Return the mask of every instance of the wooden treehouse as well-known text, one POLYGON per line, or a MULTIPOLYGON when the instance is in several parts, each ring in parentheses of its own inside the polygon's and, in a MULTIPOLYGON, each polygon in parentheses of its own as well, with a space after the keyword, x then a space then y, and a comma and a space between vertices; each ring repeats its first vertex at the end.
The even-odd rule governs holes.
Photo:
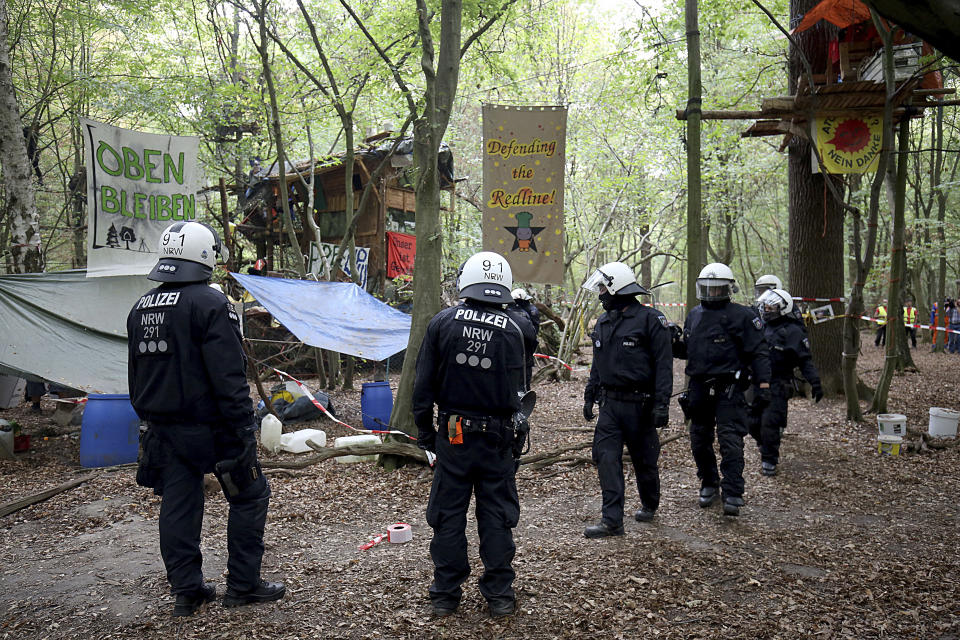
MULTIPOLYGON (((366 139, 367 146, 355 151, 352 180, 354 212, 359 211, 355 232, 355 247, 366 249, 367 289, 372 292, 384 293, 387 278, 387 231, 415 235, 415 198, 411 138, 401 140, 395 152, 386 159, 387 165, 374 185, 363 210, 359 209, 363 192, 378 166, 390 152, 394 139, 387 139, 387 133, 366 139)), ((341 154, 318 161, 288 162, 285 170, 288 189, 288 200, 302 255, 318 258, 318 247, 310 247, 314 235, 304 223, 306 215, 312 215, 328 254, 331 246, 340 244, 352 216, 347 215, 344 160, 341 154), (313 191, 311 211, 310 188, 311 182, 313 191)), ((275 164, 259 174, 241 199, 238 222, 233 228, 256 245, 256 259, 265 259, 271 271, 289 270, 278 247, 289 247, 289 237, 282 223, 282 210, 279 166, 275 164)), ((453 192, 454 182, 452 153, 445 143, 441 149, 438 163, 441 188, 451 192, 450 207, 454 205, 453 192)), ((244 258, 245 264, 255 260, 244 258)))
MULTIPOLYGON (((859 0, 823 0, 806 14, 790 33, 795 34, 807 30, 822 19, 834 24, 839 30, 828 43, 823 66, 801 73, 795 95, 765 98, 757 111, 702 111, 701 119, 756 120, 740 135, 744 137, 783 136, 779 148, 781 153, 795 137, 810 141, 823 157, 833 156, 837 164, 827 166, 830 173, 863 172, 863 165, 842 157, 848 149, 858 151, 869 161, 878 154, 878 149, 869 150, 870 138, 877 139, 877 129, 886 99, 886 88, 882 64, 883 44, 871 18, 869 8, 859 0)), ((956 105, 957 101, 943 101, 942 96, 955 93, 955 89, 944 89, 940 72, 932 64, 936 58, 934 48, 897 28, 894 43, 894 71, 897 90, 892 99, 895 123, 904 117, 921 117, 925 108, 941 105, 956 105)), ((678 109, 677 118, 685 121, 688 112, 678 109)), ((820 169, 814 161, 815 171, 820 169)))

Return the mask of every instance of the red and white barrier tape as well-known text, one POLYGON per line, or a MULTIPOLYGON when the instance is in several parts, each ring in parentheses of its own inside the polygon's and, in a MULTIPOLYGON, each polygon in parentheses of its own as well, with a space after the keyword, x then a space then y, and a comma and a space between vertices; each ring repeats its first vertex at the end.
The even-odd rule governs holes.
MULTIPOLYGON (((943 327, 933 327, 933 330, 939 331, 943 331, 947 333, 955 333, 960 334, 960 331, 943 327)), ((915 324, 911 325, 904 325, 906 326, 915 328, 924 329, 930 330, 932 326, 923 324, 915 324)), ((871 322, 880 324, 878 319, 865 316, 859 316, 860 319, 871 322)))
POLYGON ((573 367, 556 357, 545 354, 538 353, 534 353, 533 356, 537 358, 545 359, 549 360, 553 360, 557 362, 567 369, 573 371, 573 367))
POLYGON ((374 434, 388 434, 402 436, 415 441, 416 437, 399 430, 389 429, 380 430, 360 429, 354 427, 340 420, 332 415, 314 396, 307 386, 299 380, 287 373, 275 368, 271 368, 279 375, 288 378, 296 384, 318 409, 330 419, 339 424, 359 433, 374 434))
POLYGON ((824 298, 815 297, 811 297, 793 296, 792 299, 796 301, 815 302, 846 302, 846 298, 842 297, 824 298))

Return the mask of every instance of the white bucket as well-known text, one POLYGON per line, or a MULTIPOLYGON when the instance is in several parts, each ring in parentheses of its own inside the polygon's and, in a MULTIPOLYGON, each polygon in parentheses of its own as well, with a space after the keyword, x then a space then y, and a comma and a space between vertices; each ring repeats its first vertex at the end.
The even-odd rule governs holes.
POLYGON ((878 453, 891 456, 898 456, 901 450, 903 438, 899 436, 883 435, 878 436, 878 453))
MULTIPOLYGON (((371 434, 362 435, 339 437, 334 440, 334 448, 341 448, 347 446, 359 444, 380 444, 382 440, 378 436, 371 434)), ((356 456, 354 455, 338 456, 336 459, 338 463, 353 463, 369 461, 376 461, 377 455, 356 456)))
POLYGON ((958 428, 958 421, 960 421, 960 411, 945 408, 933 407, 929 409, 929 435, 933 437, 944 437, 953 438, 957 436, 958 428))
POLYGON ((896 436, 904 437, 907 433, 906 416, 901 414, 878 414, 879 435, 896 436))

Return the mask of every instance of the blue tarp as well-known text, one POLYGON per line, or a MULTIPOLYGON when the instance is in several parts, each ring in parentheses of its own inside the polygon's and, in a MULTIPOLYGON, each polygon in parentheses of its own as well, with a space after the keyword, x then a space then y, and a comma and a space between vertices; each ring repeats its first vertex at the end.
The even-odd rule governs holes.
POLYGON ((412 320, 409 316, 380 301, 353 283, 322 282, 276 278, 230 273, 242 286, 281 323, 301 341, 312 346, 373 360, 382 360, 406 349, 412 320))

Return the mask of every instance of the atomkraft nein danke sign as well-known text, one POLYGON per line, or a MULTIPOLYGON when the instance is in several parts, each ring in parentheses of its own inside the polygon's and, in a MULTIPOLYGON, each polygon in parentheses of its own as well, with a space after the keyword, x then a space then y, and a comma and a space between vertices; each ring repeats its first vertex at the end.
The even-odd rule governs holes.
POLYGON ((818 117, 813 120, 816 130, 815 143, 827 173, 836 174, 875 172, 877 168, 882 145, 882 115, 866 114, 861 116, 851 117, 818 117))
POLYGON ((200 176, 197 159, 199 138, 137 132, 82 118, 80 122, 85 144, 85 164, 87 170, 88 232, 88 277, 141 274, 149 272, 157 260, 156 250, 161 232, 173 222, 195 220, 197 212, 196 194, 200 176))
POLYGON ((565 157, 566 108, 561 106, 519 107, 487 104, 483 106, 483 197, 482 244, 484 249, 504 255, 511 266, 514 281, 533 283, 563 283, 563 205, 565 157))

